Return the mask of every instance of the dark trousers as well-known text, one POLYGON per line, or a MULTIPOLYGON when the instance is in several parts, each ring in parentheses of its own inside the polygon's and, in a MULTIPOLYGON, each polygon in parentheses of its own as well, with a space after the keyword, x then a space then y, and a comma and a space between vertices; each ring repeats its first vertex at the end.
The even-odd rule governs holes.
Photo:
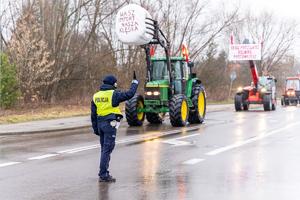
POLYGON ((108 171, 111 154, 115 146, 116 130, 117 129, 111 126, 109 121, 104 121, 99 123, 98 124, 98 128, 100 135, 101 154, 100 155, 100 170, 98 175, 102 178, 107 178, 109 175, 109 171, 108 171))

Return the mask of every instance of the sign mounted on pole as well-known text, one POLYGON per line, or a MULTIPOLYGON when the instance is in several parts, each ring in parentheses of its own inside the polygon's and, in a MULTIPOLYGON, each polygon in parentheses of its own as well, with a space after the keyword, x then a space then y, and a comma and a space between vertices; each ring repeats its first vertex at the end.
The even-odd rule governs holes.
POLYGON ((237 75, 235 71, 232 71, 230 75, 231 82, 232 81, 234 81, 237 77, 237 75))
POLYGON ((229 49, 229 60, 232 61, 252 60, 261 60, 261 44, 230 44, 229 49))

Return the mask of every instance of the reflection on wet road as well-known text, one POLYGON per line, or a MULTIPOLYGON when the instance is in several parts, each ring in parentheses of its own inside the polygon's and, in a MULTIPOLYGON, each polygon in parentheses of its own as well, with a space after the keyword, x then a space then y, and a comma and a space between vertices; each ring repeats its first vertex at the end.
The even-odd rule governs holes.
POLYGON ((110 172, 117 178, 117 182, 112 184, 98 183, 97 177, 99 158, 99 151, 98 138, 88 129, 69 132, 64 132, 48 135, 44 134, 2 137, 0 139, 0 199, 12 200, 17 199, 62 199, 106 199, 223 199, 297 199, 300 194, 299 187, 300 179, 299 166, 300 158, 299 154, 300 138, 299 132, 300 124, 300 108, 294 107, 278 108, 277 112, 268 112, 254 111, 237 113, 232 110, 220 112, 209 113, 205 124, 183 128, 172 128, 168 121, 159 127, 148 125, 132 128, 123 125, 117 136, 117 146, 112 156, 110 172))

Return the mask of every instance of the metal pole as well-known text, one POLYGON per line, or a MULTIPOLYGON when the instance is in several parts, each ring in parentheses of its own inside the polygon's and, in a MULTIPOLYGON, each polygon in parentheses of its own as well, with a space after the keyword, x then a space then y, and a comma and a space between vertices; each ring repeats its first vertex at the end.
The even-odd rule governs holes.
MULTIPOLYGON (((1 33, 0 40, 0 88, 2 88, 2 62, 3 46, 2 31, 2 22, 0 17, 0 35, 1 33)), ((2 98, 2 91, 0 91, 0 101, 2 98)), ((1 108, 1 104, 0 106, 1 108)))
POLYGON ((233 82, 233 80, 230 81, 230 86, 229 90, 228 99, 230 99, 231 93, 233 82))

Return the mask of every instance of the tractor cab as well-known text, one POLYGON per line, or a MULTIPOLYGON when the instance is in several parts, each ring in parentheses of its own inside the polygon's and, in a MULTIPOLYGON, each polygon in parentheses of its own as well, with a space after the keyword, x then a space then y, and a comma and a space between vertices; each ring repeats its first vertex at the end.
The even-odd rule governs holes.
POLYGON ((281 104, 284 106, 289 105, 297 105, 300 101, 300 78, 299 76, 297 77, 289 77, 286 79, 286 83, 284 93, 282 96, 281 100, 281 104))
POLYGON ((260 78, 259 76, 258 83, 258 89, 261 93, 265 93, 267 92, 271 94, 272 96, 272 98, 277 98, 275 97, 276 87, 276 79, 274 77, 270 76, 261 76, 260 78))
POLYGON ((300 91, 300 79, 287 79, 286 82, 286 90, 289 90, 300 91))
POLYGON ((156 84, 158 88, 160 84, 161 86, 165 85, 161 83, 170 83, 170 79, 172 82, 171 85, 170 90, 174 90, 173 94, 185 94, 187 90, 186 91, 187 82, 190 78, 192 62, 189 65, 183 57, 172 57, 170 58, 171 68, 171 73, 168 72, 167 61, 166 63, 166 58, 162 57, 160 58, 156 57, 152 57, 154 58, 151 58, 150 78, 150 82, 146 83, 146 89, 149 85, 150 87, 156 84), (171 79, 169 74, 171 74, 171 79))

